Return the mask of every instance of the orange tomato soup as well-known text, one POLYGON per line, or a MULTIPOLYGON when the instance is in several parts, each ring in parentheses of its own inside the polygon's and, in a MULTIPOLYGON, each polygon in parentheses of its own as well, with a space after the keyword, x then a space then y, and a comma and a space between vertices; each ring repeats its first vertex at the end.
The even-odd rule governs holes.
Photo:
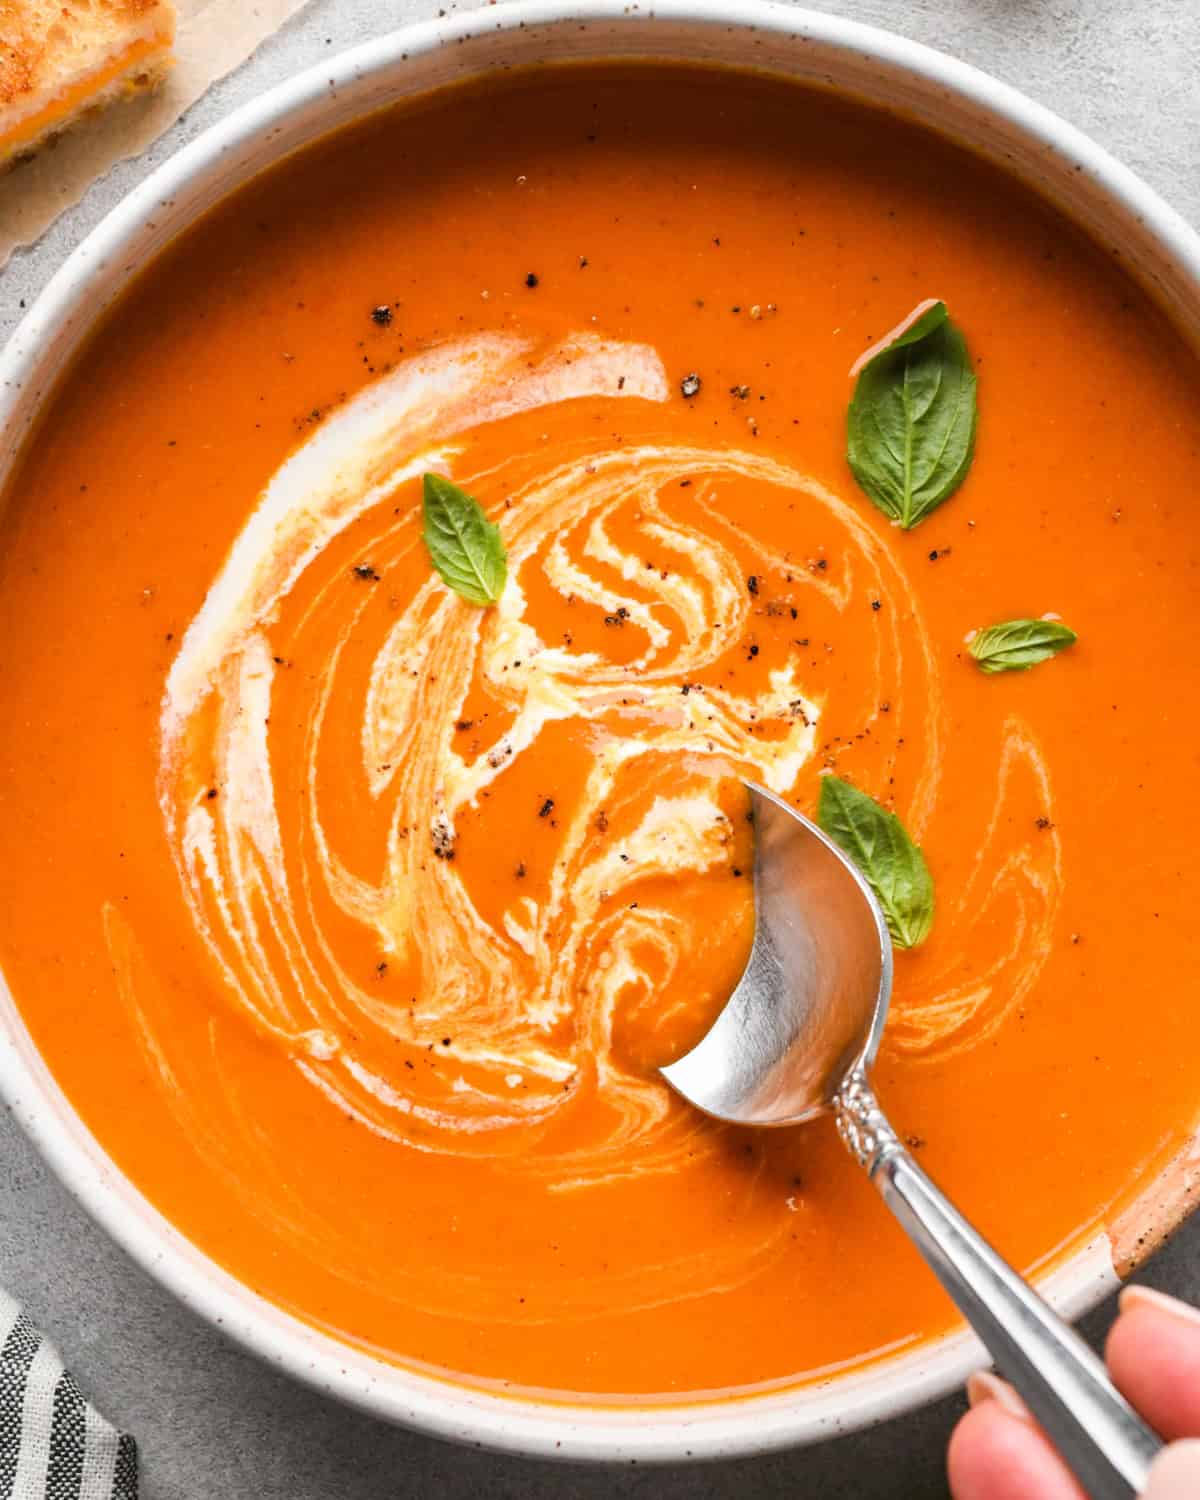
POLYGON ((1200 1089, 1193 978, 1199 968, 1196 661, 1200 383, 1192 356, 1144 297, 1048 207, 981 162, 901 121, 760 77, 633 66, 517 74, 387 112, 288 161, 224 202, 135 281, 64 379, 8 490, 0 552, 0 634, 11 643, 0 683, 0 956, 31 1033, 76 1108, 120 1166, 193 1242, 266 1297, 356 1345, 459 1377, 587 1395, 679 1395, 792 1381, 914 1343, 951 1325, 949 1305, 825 1123, 759 1134, 716 1127, 673 1098, 655 1072, 706 1026, 739 974, 752 936, 751 837, 736 777, 754 777, 810 811, 830 769, 893 808, 925 850, 937 892, 930 940, 897 956, 896 999, 877 1073, 881 1095, 923 1162, 1014 1262, 1029 1269, 1102 1227, 1190 1129, 1200 1089), (978 451, 962 489, 912 531, 894 528, 854 483, 844 452, 851 363, 927 296, 946 300, 978 374, 978 451), (458 598, 434 573, 420 535, 420 475, 448 474, 501 525, 509 583, 487 609, 458 598), (983 675, 964 645, 978 627, 1052 612, 1072 625, 1079 644, 1032 671, 983 675))

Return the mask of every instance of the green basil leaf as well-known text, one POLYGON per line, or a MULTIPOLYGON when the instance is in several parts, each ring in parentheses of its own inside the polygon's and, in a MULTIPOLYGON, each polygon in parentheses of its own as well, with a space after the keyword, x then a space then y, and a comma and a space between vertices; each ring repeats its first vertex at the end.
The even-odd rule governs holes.
POLYGON ((981 629, 971 641, 968 649, 982 671, 988 673, 1026 669, 1046 660, 1075 643, 1077 634, 1061 622, 1041 619, 1017 619, 981 629))
POLYGON ((483 509, 471 495, 442 476, 426 473, 423 477, 423 537, 434 567, 446 584, 463 598, 482 606, 495 603, 502 593, 507 577, 506 551, 497 526, 487 520, 483 509))
POLYGON ((857 483, 882 512, 906 530, 918 524, 962 484, 973 458, 976 428, 976 382, 963 334, 949 318, 944 302, 936 302, 860 370, 848 413, 848 460, 857 483))
POLYGON ((878 898, 895 944, 902 948, 914 948, 928 937, 934 917, 934 888, 925 859, 897 817, 866 794, 832 774, 821 778, 817 820, 825 833, 845 851, 860 869, 878 898))

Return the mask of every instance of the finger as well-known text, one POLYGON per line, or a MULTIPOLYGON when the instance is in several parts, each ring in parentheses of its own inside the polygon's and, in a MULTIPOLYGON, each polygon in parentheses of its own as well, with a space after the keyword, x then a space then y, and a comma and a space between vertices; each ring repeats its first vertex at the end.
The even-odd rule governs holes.
POLYGON ((1161 1453, 1152 1466, 1147 1486, 1143 1492, 1143 1500, 1194 1500, 1200 1492, 1200 1440, 1192 1439, 1175 1443, 1161 1453))
POLYGON ((1200 1311, 1145 1287, 1130 1286, 1121 1293, 1120 1314, 1107 1337, 1106 1356, 1115 1383, 1131 1402, 1167 1440, 1200 1435, 1200 1311))
POLYGON ((948 1453, 948 1474, 953 1500, 1085 1500, 1084 1495, 1010 1386, 991 1375, 973 1375, 967 1386, 972 1408, 953 1431, 948 1453))

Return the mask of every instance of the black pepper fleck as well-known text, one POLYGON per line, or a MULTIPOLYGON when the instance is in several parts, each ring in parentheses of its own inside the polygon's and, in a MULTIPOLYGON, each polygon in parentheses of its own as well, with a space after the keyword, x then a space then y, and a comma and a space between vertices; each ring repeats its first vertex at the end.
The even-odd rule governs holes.
POLYGON ((445 823, 439 821, 433 824, 431 831, 431 840, 434 854, 437 858, 447 861, 452 861, 455 856, 455 835, 445 823))

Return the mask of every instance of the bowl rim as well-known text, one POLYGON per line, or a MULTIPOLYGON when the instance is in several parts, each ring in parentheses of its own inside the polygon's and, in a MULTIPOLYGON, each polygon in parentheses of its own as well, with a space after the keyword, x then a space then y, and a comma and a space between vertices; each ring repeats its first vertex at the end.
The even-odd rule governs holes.
MULTIPOLYGON (((0 979, 0 1092, 53 1171, 103 1229, 139 1264, 181 1300, 259 1357, 324 1392, 385 1420, 473 1446, 544 1458, 639 1463, 743 1456, 816 1441, 896 1415, 944 1394, 987 1359, 970 1334, 951 1334, 899 1358, 770 1394, 628 1406, 517 1396, 386 1362, 327 1334, 251 1291, 191 1243, 142 1196, 93 1137, 38 1055, 6 987, 0 979)), ((77 340, 93 318, 87 296, 99 271, 133 252, 155 216, 169 220, 171 199, 228 152, 263 139, 337 89, 392 72, 418 57, 491 36, 596 24, 647 28, 665 22, 807 40, 908 75, 984 112, 1025 139, 1077 163, 1113 207, 1141 224, 1189 284, 1200 292, 1200 236, 1137 176, 1075 127, 979 69, 879 28, 771 0, 664 0, 643 10, 622 0, 514 0, 461 15, 409 25, 340 53, 282 81, 217 122, 151 172, 92 229, 56 271, 0 352, 0 437, 12 424, 14 452, 27 433, 15 420, 56 339, 77 340)), ((1118 1284, 1108 1236, 1102 1232, 1061 1260, 1040 1287, 1065 1316, 1087 1311, 1118 1284)))

